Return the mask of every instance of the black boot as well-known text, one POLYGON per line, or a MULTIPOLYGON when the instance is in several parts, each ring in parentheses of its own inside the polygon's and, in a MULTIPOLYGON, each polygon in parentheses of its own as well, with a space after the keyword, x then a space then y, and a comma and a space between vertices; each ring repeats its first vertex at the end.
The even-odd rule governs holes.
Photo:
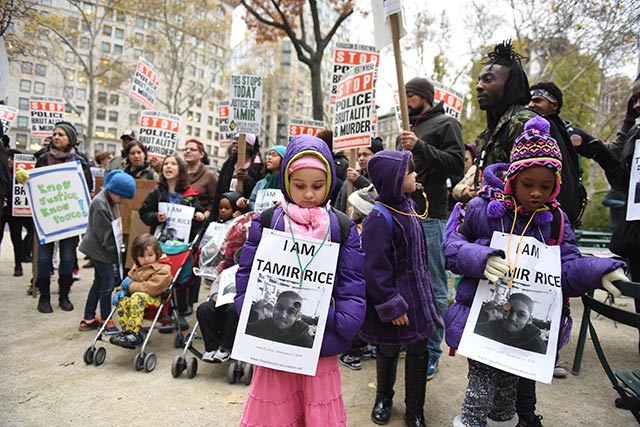
POLYGON ((53 311, 50 302, 50 278, 44 279, 38 279, 36 283, 39 290, 40 294, 39 300, 37 308, 39 312, 44 313, 52 313, 53 311))
POLYGON ((425 427, 424 412, 428 364, 429 357, 427 353, 417 355, 408 353, 405 362, 405 403, 406 407, 405 422, 407 427, 425 427))
POLYGON ((59 304, 60 308, 64 311, 72 311, 74 308, 73 304, 70 302, 69 297, 70 288, 73 281, 73 276, 61 276, 58 281, 59 287, 59 304))
POLYGON ((398 356, 392 357, 387 357, 378 351, 376 362, 376 371, 377 381, 376 400, 371 415, 371 420, 378 425, 384 425, 388 423, 391 415, 392 401, 394 394, 393 388, 395 383, 398 358, 398 356))

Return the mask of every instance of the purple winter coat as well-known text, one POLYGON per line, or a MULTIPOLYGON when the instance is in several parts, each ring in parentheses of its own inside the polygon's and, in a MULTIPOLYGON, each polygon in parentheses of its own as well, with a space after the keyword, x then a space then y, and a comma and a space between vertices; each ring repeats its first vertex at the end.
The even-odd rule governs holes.
MULTIPOLYGON (((363 321, 365 312, 364 257, 355 225, 352 221, 349 236, 340 248, 332 294, 320 355, 322 357, 335 355, 345 352, 351 345, 353 339, 359 331, 363 321)), ((288 203, 293 201, 285 189, 284 176, 293 158, 304 151, 317 156, 326 162, 330 170, 330 187, 322 206, 326 205, 335 186, 335 172, 332 157, 326 143, 315 137, 304 135, 293 138, 287 147, 286 153, 281 165, 280 181, 283 194, 288 203)), ((238 314, 241 312, 249 277, 257 248, 261 239, 263 229, 258 215, 252 222, 248 237, 243 247, 236 277, 236 292, 235 303, 238 314)), ((335 213, 330 211, 331 242, 340 242, 340 227, 335 213)), ((273 214, 272 229, 283 231, 285 218, 282 208, 277 208, 273 214)))
MULTIPOLYGON (((392 233, 382 213, 373 209, 364 221, 361 238, 365 256, 365 274, 367 294, 367 312, 360 336, 369 343, 392 345, 414 343, 427 339, 442 322, 435 305, 435 299, 428 271, 425 238, 420 221, 417 217, 398 214, 391 211, 393 227, 392 233), (395 326, 390 322, 406 313, 410 324, 406 326, 395 326)), ((414 205, 409 195, 401 192, 411 153, 385 150, 375 154, 368 163, 368 171, 373 183, 379 194, 377 200, 381 201, 397 210, 410 213, 414 205)))
MULTIPOLYGON (((469 201, 465 208, 461 203, 457 204, 448 221, 443 243, 447 268, 453 272, 464 276, 459 284, 454 304, 450 306, 445 315, 445 339, 450 348, 457 349, 469 314, 479 280, 483 279, 487 260, 490 256, 499 254, 503 251, 489 247, 494 230, 509 233, 512 225, 513 212, 509 210, 502 218, 491 218, 487 215, 488 197, 478 196, 469 201), (464 235, 460 231, 460 224, 464 224, 462 228, 464 235)), ((562 272, 561 277, 563 297, 575 297, 601 286, 601 279, 604 274, 625 266, 623 262, 605 258, 583 258, 575 243, 575 235, 569 224, 567 216, 563 212, 565 225, 560 247, 562 272)), ((505 184, 495 176, 508 169, 509 164, 497 163, 486 168, 484 172, 484 183, 502 190, 505 184)), ((551 223, 536 225, 536 217, 525 234, 546 242, 551 238, 551 223)), ((519 215, 514 230, 514 235, 520 236, 530 216, 526 214, 519 215)))

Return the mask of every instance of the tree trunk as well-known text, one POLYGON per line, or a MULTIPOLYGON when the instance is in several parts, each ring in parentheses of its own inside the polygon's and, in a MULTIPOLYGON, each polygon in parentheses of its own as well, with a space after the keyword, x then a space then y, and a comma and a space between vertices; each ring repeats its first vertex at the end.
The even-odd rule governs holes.
POLYGON ((313 109, 313 120, 324 121, 323 98, 322 82, 321 65, 321 56, 319 61, 313 61, 309 66, 311 74, 312 99, 313 109))

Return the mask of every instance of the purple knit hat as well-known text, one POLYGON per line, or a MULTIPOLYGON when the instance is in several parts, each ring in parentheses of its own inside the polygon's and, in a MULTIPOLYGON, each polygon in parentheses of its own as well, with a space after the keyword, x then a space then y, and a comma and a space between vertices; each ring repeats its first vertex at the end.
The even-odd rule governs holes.
POLYGON ((513 195, 513 181, 522 170, 535 166, 540 166, 548 168, 554 172, 556 179, 556 183, 548 201, 554 200, 559 193, 561 183, 562 155, 556 140, 550 136, 550 123, 539 115, 527 121, 524 128, 526 130, 517 138, 513 146, 510 157, 510 165, 505 176, 505 184, 504 193, 513 195))

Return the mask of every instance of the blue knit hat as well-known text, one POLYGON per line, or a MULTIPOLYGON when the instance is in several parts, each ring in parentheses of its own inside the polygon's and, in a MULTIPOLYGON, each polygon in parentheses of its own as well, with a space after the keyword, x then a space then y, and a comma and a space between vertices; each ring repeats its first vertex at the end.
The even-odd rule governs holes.
POLYGON ((286 147, 282 145, 276 145, 270 148, 269 147, 269 151, 273 151, 277 152, 280 157, 283 159, 286 151, 286 147))
POLYGON ((125 199, 131 199, 135 196, 136 188, 135 180, 133 177, 121 170, 113 170, 104 177, 104 188, 111 193, 112 193, 125 199))

